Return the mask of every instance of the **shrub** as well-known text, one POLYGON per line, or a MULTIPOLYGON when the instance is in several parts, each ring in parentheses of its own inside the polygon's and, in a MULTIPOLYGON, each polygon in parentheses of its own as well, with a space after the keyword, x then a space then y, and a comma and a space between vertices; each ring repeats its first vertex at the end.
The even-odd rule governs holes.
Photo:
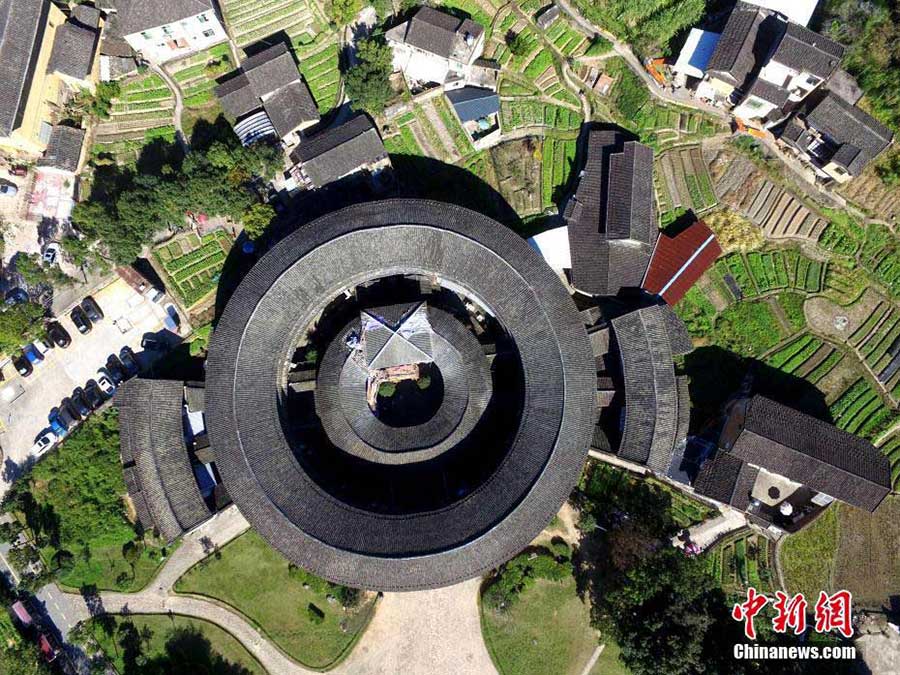
POLYGON ((385 398, 389 398, 393 396, 396 392, 396 384, 392 382, 382 382, 379 386, 378 395, 385 398))
POLYGON ((566 561, 571 559, 572 551, 568 543, 560 537, 554 537, 551 542, 551 550, 558 559, 566 561))
POLYGON ((424 390, 430 387, 431 381, 431 377, 428 375, 422 375, 417 381, 417 385, 419 389, 424 390))
POLYGON ((324 622, 325 618, 324 612, 313 603, 309 603, 307 609, 307 614, 309 619, 312 624, 318 625, 324 622))

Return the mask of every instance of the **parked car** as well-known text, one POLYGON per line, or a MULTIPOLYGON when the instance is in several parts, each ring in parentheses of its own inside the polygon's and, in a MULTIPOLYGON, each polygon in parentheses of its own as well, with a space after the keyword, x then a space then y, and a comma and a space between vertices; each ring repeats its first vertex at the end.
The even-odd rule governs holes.
POLYGON ((13 360, 13 364, 20 376, 27 377, 32 374, 33 368, 29 360, 22 354, 13 360))
POLYGON ((54 409, 48 417, 51 429, 56 435, 60 439, 64 437, 68 431, 68 427, 60 415, 59 409, 54 409))
POLYGON ((142 338, 141 344, 141 348, 146 351, 161 351, 164 347, 160 341, 154 337, 150 336, 146 336, 142 338))
POLYGON ((44 263, 51 266, 57 263, 61 250, 60 243, 52 242, 45 247, 42 257, 44 263))
POLYGON ((101 406, 105 399, 101 390, 95 380, 88 380, 84 389, 84 395, 91 408, 95 410, 101 406))
POLYGON ((98 303, 90 296, 86 296, 81 303, 81 307, 91 321, 95 323, 98 322, 104 318, 104 314, 98 303))
POLYGON ((71 343, 71 337, 67 331, 62 326, 59 322, 54 321, 47 324, 47 333, 50 340, 54 345, 63 349, 67 348, 71 343))
POLYGON ((14 184, 5 180, 0 183, 0 196, 9 197, 14 197, 18 192, 18 187, 14 184))
POLYGON ((45 431, 36 441, 32 447, 31 454, 36 457, 40 457, 50 449, 56 442, 58 440, 56 434, 52 431, 45 431))
POLYGON ((167 330, 177 333, 180 327, 180 317, 175 306, 171 303, 167 303, 164 307, 166 314, 164 321, 164 324, 167 330))
POLYGON ((91 321, 80 306, 76 306, 70 313, 70 317, 77 330, 82 334, 86 334, 90 332, 92 328, 91 321))
POLYGON ((81 419, 81 415, 71 398, 67 397, 61 400, 61 402, 59 407, 62 418, 67 416, 72 418, 74 423, 76 423, 81 419))
POLYGON ((32 366, 40 364, 44 359, 42 354, 33 344, 29 344, 23 349, 23 353, 28 360, 32 365, 32 366))
POLYGON ((98 387, 107 398, 111 398, 114 394, 116 390, 116 386, 112 382, 105 372, 101 371, 98 371, 98 376, 96 382, 98 387))
POLYGON ((71 398, 72 403, 79 416, 83 419, 87 417, 91 412, 91 408, 86 399, 84 390, 80 387, 76 387, 73 391, 71 398))
POLYGON ((46 355, 54 346, 49 340, 41 339, 37 339, 31 344, 40 354, 42 356, 46 355))
POLYGON ((30 298, 26 290, 19 287, 10 289, 6 292, 4 300, 6 305, 14 305, 28 302, 30 298))
POLYGON ((150 286, 144 291, 144 295, 150 300, 155 303, 159 303, 164 297, 164 292, 156 287, 150 286))
POLYGON ((19 177, 23 177, 27 175, 28 171, 27 166, 21 165, 15 165, 8 168, 8 173, 13 176, 19 177))
POLYGON ((107 360, 105 367, 105 371, 113 383, 117 386, 121 384, 126 379, 126 375, 122 363, 117 356, 113 354, 107 360))
POLYGON ((138 373, 140 368, 134 353, 132 349, 126 345, 119 351, 119 358, 125 370, 126 376, 130 378, 132 376, 138 373))

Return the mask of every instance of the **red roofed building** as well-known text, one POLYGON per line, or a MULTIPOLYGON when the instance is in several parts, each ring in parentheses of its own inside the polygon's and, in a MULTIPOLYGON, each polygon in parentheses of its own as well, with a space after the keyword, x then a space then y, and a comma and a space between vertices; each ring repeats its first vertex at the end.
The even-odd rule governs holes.
POLYGON ((663 234, 659 237, 644 280, 643 288, 650 293, 659 295, 670 305, 675 305, 714 262, 722 252, 714 234, 702 221, 698 221, 673 237, 663 234))

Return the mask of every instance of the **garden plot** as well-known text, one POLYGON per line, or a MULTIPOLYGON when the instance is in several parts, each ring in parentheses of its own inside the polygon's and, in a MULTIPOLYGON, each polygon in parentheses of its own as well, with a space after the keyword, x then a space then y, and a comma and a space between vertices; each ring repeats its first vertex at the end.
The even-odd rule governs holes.
POLYGON ((718 279, 717 287, 725 286, 736 301, 783 289, 791 289, 809 293, 818 293, 822 288, 824 263, 808 258, 795 249, 779 250, 766 252, 734 253, 720 258, 716 263, 712 272, 718 279))
POLYGON ((752 587, 762 593, 771 594, 774 590, 772 557, 775 552, 768 539, 749 530, 745 529, 728 536, 704 553, 707 568, 713 577, 718 580, 725 592, 731 596, 744 595, 747 587, 752 587))
POLYGON ((424 152, 416 139, 411 127, 416 121, 415 113, 409 112, 394 118, 394 124, 395 132, 385 136, 383 140, 386 148, 391 155, 410 155, 423 156, 424 152))
POLYGON ((473 153, 474 149, 469 136, 462 126, 456 114, 451 108, 450 103, 442 95, 426 103, 426 112, 441 136, 445 144, 450 146, 453 159, 457 161, 473 153))
POLYGON ((576 57, 582 54, 588 46, 589 42, 588 38, 571 27, 565 19, 565 15, 561 15, 549 29, 545 33, 546 39, 551 42, 556 49, 566 57, 576 57))
POLYGON ((546 208, 559 203, 564 195, 574 170, 577 146, 575 139, 556 139, 548 137, 544 139, 542 147, 541 192, 542 204, 546 208))
POLYGON ((823 348, 823 342, 818 338, 808 333, 804 333, 799 336, 766 357, 765 362, 769 365, 787 374, 793 374, 801 369, 811 370, 803 367, 823 348))
POLYGON ((316 10, 312 4, 305 0, 223 0, 221 4, 226 24, 233 39, 239 47, 243 48, 276 33, 283 32, 293 39, 302 34, 307 35, 312 40, 324 24, 324 20, 317 21, 316 10))
POLYGON ((865 169, 861 175, 838 188, 838 192, 848 199, 859 204, 880 218, 890 222, 900 216, 900 193, 895 186, 885 184, 878 175, 876 165, 873 163, 865 169))
POLYGON ((502 196, 519 215, 535 214, 542 211, 540 178, 541 174, 541 162, 539 148, 540 140, 529 138, 502 143, 491 148, 490 153, 497 181, 498 190, 502 196))
POLYGON ((176 81, 181 89, 185 106, 189 108, 204 106, 215 101, 214 90, 217 78, 235 69, 228 43, 215 46, 199 54, 167 64, 166 68, 176 81))
POLYGON ((770 181, 764 181, 759 187, 748 207, 744 212, 751 221, 762 227, 768 238, 799 238, 817 242, 828 222, 809 209, 792 194, 770 181))
POLYGON ((894 432, 884 440, 879 449, 888 457, 891 465, 892 483, 896 488, 900 474, 900 432, 894 432))
POLYGON ((581 125, 582 119, 580 112, 557 105, 519 98, 501 101, 501 126, 504 132, 522 128, 550 128, 559 131, 577 131, 581 125))
POLYGON ((222 268, 233 243, 231 237, 225 230, 217 229, 201 237, 193 232, 182 235, 156 248, 153 254, 155 260, 164 272, 168 287, 175 290, 184 307, 192 307, 216 289, 222 268))
POLYGON ((699 145, 687 148, 673 150, 661 155, 657 161, 657 197, 661 215, 676 208, 691 209, 696 213, 702 213, 716 205, 717 201, 707 167, 702 158, 699 145))

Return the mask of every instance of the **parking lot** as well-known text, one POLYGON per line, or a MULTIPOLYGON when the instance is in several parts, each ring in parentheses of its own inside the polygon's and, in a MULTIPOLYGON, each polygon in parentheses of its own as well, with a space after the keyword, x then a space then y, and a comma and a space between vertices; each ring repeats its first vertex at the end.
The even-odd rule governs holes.
POLYGON ((35 366, 33 374, 22 378, 8 364, 3 370, 6 379, 0 385, 0 441, 4 454, 4 467, 0 493, 4 493, 10 477, 27 458, 36 439, 48 426, 48 416, 64 397, 69 396, 76 387, 83 387, 89 379, 96 379, 98 370, 104 366, 110 354, 117 354, 125 344, 133 349, 141 366, 145 366, 159 352, 141 352, 141 340, 149 332, 171 343, 179 341, 180 337, 163 330, 164 310, 162 304, 156 304, 138 293, 120 278, 93 294, 104 313, 104 319, 94 324, 90 333, 83 335, 77 331, 67 312, 57 319, 71 336, 71 345, 65 349, 55 348, 45 354, 43 362, 35 366))

